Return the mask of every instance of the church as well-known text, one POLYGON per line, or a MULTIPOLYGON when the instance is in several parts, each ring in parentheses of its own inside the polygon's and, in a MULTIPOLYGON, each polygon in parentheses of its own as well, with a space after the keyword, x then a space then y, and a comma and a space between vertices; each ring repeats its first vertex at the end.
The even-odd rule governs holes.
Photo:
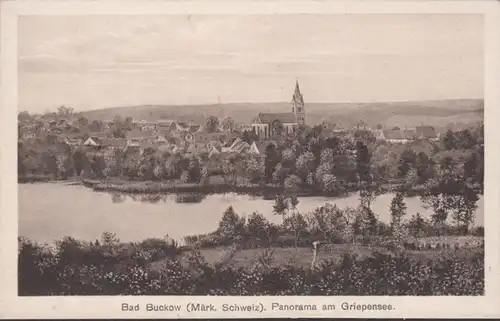
POLYGON ((300 91, 299 85, 297 80, 292 100, 292 112, 288 113, 258 113, 256 117, 253 120, 251 126, 254 133, 261 138, 269 138, 276 134, 280 134, 276 132, 276 126, 272 125, 278 121, 282 125, 281 134, 287 134, 294 132, 299 126, 305 124, 305 109, 303 97, 300 91))

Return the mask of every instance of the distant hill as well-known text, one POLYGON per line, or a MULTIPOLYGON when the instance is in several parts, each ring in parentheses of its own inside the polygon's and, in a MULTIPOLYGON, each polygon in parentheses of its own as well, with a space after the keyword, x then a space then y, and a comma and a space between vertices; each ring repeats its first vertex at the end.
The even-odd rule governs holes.
MULTIPOLYGON (((385 126, 415 126, 423 123, 439 127, 445 127, 451 124, 465 125, 482 121, 484 116, 484 101, 479 99, 458 99, 456 100, 418 101, 398 102, 356 103, 306 103, 306 123, 311 124, 316 124, 326 120, 341 126, 349 126, 363 121, 369 125, 381 124, 385 126)), ((212 115, 222 119, 226 116, 230 116, 238 123, 249 123, 258 112, 291 112, 291 104, 284 102, 277 103, 229 103, 225 104, 176 106, 168 105, 150 105, 118 107, 94 110, 81 113, 90 120, 111 120, 118 115, 124 118, 129 117, 146 120, 173 119, 181 121, 193 121, 201 124, 208 115, 212 115)))

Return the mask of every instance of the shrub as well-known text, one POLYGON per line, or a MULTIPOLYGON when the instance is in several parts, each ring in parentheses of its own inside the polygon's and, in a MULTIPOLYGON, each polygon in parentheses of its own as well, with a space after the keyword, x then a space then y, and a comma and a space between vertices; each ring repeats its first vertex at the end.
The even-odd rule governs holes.
POLYGON ((54 249, 21 238, 19 245, 19 295, 244 295, 469 295, 484 295, 484 250, 477 250, 474 255, 448 251, 431 259, 424 259, 408 256, 405 251, 398 254, 374 253, 370 256, 360 258, 348 253, 344 254, 340 262, 325 261, 313 270, 292 265, 272 266, 273 256, 272 248, 263 253, 254 267, 237 268, 224 264, 209 265, 199 251, 191 251, 184 263, 175 257, 165 260, 159 269, 137 263, 127 264, 123 256, 121 262, 108 261, 92 262, 87 255, 80 255, 90 249, 100 253, 100 257, 105 257, 111 253, 121 253, 130 259, 145 249, 166 246, 162 240, 150 239, 132 246, 128 244, 90 245, 71 239, 65 239, 54 249), (69 256, 73 251, 80 254, 69 256), (124 248, 132 251, 124 253, 124 248), (67 261, 59 261, 62 256, 67 261))

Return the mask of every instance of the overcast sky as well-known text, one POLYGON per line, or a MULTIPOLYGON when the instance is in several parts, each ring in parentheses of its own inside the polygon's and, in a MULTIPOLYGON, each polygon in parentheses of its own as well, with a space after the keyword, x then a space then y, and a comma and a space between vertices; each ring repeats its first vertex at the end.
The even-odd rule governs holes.
POLYGON ((263 102, 290 101, 295 81, 299 80, 306 102, 382 101, 395 100, 421 100, 455 98, 483 98, 483 20, 478 15, 267 15, 263 16, 142 16, 20 17, 19 22, 19 108, 33 112, 52 110, 63 104, 79 110, 86 110, 117 106, 144 104, 209 104, 221 102, 263 102))

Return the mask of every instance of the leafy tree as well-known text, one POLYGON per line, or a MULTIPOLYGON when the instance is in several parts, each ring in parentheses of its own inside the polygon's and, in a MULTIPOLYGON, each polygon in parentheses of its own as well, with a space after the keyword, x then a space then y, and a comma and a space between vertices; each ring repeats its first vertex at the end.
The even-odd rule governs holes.
POLYGON ((456 133, 456 146, 459 148, 466 149, 470 149, 474 147, 477 143, 476 139, 468 129, 463 130, 456 133))
POLYGON ((125 138, 126 136, 125 132, 120 128, 118 127, 119 128, 115 128, 112 132, 112 136, 115 138, 125 138))
POLYGON ((22 111, 18 113, 18 120, 19 122, 23 122, 27 121, 32 120, 32 116, 30 115, 28 111, 22 111))
POLYGON ((320 158, 320 164, 324 164, 327 163, 333 166, 334 162, 334 153, 333 149, 329 148, 325 148, 325 149, 321 151, 320 158))
POLYGON ((183 183, 187 183, 189 180, 189 172, 187 170, 183 170, 180 177, 180 181, 183 183))
POLYGON ((280 184, 284 184, 284 181, 285 179, 288 175, 290 171, 290 169, 285 167, 280 163, 278 163, 275 168, 274 172, 273 173, 273 181, 280 184))
POLYGON ((376 194, 371 185, 366 183, 361 183, 359 186, 360 205, 363 207, 370 209, 372 203, 375 199, 376 198, 376 194))
POLYGON ((473 152, 469 156, 464 164, 464 175, 466 180, 470 182, 477 182, 481 179, 478 178, 479 161, 479 157, 477 153, 473 152))
POLYGON ((400 157, 398 169, 399 174, 397 175, 401 178, 405 178, 409 171, 416 165, 417 161, 417 156, 415 152, 411 149, 405 149, 401 155, 400 157))
POLYGON ((435 175, 434 170, 434 165, 433 161, 429 158, 427 154, 423 152, 420 152, 417 157, 416 166, 417 170, 418 182, 420 184, 424 184, 427 180, 431 178, 435 175))
POLYGON ((192 182, 199 182, 201 178, 201 166, 198 158, 196 157, 192 157, 189 162, 188 169, 189 181, 192 182))
POLYGON ((407 174, 403 184, 404 189, 409 190, 411 190, 417 185, 419 181, 418 174, 416 169, 412 168, 407 174))
POLYGON ((265 169, 265 177, 266 183, 268 183, 272 181, 275 168, 275 167, 279 162, 279 157, 278 153, 274 144, 270 144, 266 147, 265 154, 265 159, 264 163, 265 169))
POLYGON ((282 122, 276 119, 271 124, 271 129, 272 133, 276 135, 281 136, 282 133, 284 128, 282 122))
POLYGON ((102 121, 98 120, 94 120, 88 127, 91 132, 101 132, 103 129, 103 125, 102 121))
POLYGON ((330 163, 321 163, 317 168, 315 174, 315 179, 317 180, 315 181, 320 183, 320 188, 322 187, 323 179, 324 176, 331 173, 332 171, 332 164, 330 163))
POLYGON ((288 148, 282 151, 282 164, 287 167, 293 167, 295 164, 295 153, 292 148, 288 148))
POLYGON ((374 134, 370 131, 365 129, 359 129, 354 132, 354 137, 356 141, 359 141, 366 145, 375 143, 376 142, 376 138, 374 134))
POLYGON ((451 150, 457 148, 457 145, 455 136, 452 130, 448 130, 443 137, 442 141, 445 150, 451 150))
POLYGON ((245 233, 245 218, 240 216, 236 214, 232 206, 229 206, 223 214, 221 221, 219 223, 218 233, 227 240, 234 241, 239 241, 245 233))
POLYGON ((216 117, 211 115, 207 117, 205 121, 205 130, 210 133, 215 132, 218 130, 219 126, 219 119, 216 117))
POLYGON ((246 161, 246 172, 249 177, 251 182, 255 183, 256 182, 260 182, 264 176, 265 167, 264 164, 263 160, 260 158, 254 158, 252 157, 246 161))
POLYGON ((263 240, 267 240, 269 247, 271 241, 270 236, 268 232, 268 228, 270 224, 268 220, 260 213, 254 212, 248 217, 247 222, 247 228, 249 233, 253 238, 257 238, 259 241, 263 240))
POLYGON ((327 192, 328 193, 337 192, 339 189, 339 184, 334 174, 326 174, 322 176, 322 181, 323 191, 327 192))
POLYGON ((53 179, 57 179, 58 173, 57 159, 55 155, 50 151, 47 151, 42 153, 42 162, 43 170, 45 175, 52 175, 53 179))
POLYGON ((83 116, 80 116, 78 119, 78 124, 80 127, 84 127, 88 126, 89 122, 87 118, 83 116))
POLYGON ((294 238, 295 248, 297 248, 299 243, 299 240, 307 235, 307 223, 305 219, 304 220, 304 216, 299 213, 292 213, 292 215, 284 220, 283 224, 286 229, 292 231, 294 234, 294 238))
POLYGON ((288 201, 288 207, 294 214, 296 211, 298 203, 299 205, 299 200, 295 193, 289 196, 288 201))
POLYGON ((437 178, 430 179, 425 185, 425 194, 420 198, 426 207, 429 207, 433 209, 432 220, 438 231, 442 232, 449 214, 455 212, 455 213, 459 212, 463 205, 463 197, 464 189, 466 185, 463 177, 457 170, 456 164, 451 157, 444 157, 440 164, 437 178))
POLYGON ((241 138, 244 141, 249 144, 251 144, 255 141, 258 141, 259 139, 259 137, 252 131, 244 131, 241 135, 240 139, 241 138))
POLYGON ((129 131, 133 129, 133 118, 131 117, 126 117, 124 122, 123 127, 124 130, 128 130, 129 131))
POLYGON ((365 182, 371 185, 371 179, 370 166, 371 156, 369 151, 366 145, 363 142, 359 141, 356 144, 356 164, 359 180, 361 182, 365 182))
POLYGON ((90 165, 92 171, 96 176, 101 178, 105 176, 104 173, 104 171, 106 167, 106 163, 103 157, 101 156, 97 156, 97 155, 92 158, 90 165))
POLYGON ((369 237, 374 236, 378 234, 378 220, 375 214, 370 208, 365 206, 361 206, 360 210, 362 214, 361 214, 363 224, 362 222, 364 228, 363 233, 365 237, 369 237))
POLYGON ((408 228, 410 232, 411 235, 415 237, 422 237, 425 232, 426 227, 426 223, 420 213, 416 213, 416 215, 413 215, 409 222, 408 223, 408 228))
POLYGON ((313 153, 309 152, 305 152, 298 157, 295 164, 296 170, 298 175, 304 179, 306 179, 309 174, 314 170, 315 164, 315 159, 313 153))
POLYGON ((62 106, 59 107, 57 111, 57 115, 64 118, 68 118, 68 117, 72 116, 74 111, 73 108, 62 105, 62 106))
POLYGON ((299 188, 302 183, 302 182, 301 178, 295 175, 291 175, 287 177, 284 182, 284 185, 287 190, 295 190, 299 189, 299 188))
POLYGON ((228 116, 227 116, 223 119, 222 124, 223 131, 230 132, 234 131, 235 127, 235 123, 234 119, 228 116))
POLYGON ((349 229, 351 222, 354 218, 354 212, 349 209, 342 211, 335 205, 327 203, 320 207, 316 208, 313 212, 309 214, 308 220, 311 234, 314 235, 322 235, 324 239, 331 243, 339 243, 343 242, 347 239, 350 232, 349 229))
POLYGON ((470 226, 473 222, 475 217, 475 212, 477 208, 477 202, 479 198, 477 191, 465 184, 463 184, 461 193, 455 197, 455 203, 453 209, 453 218, 457 226, 463 235, 467 235, 470 226))
POLYGON ((399 229, 401 225, 401 221, 402 217, 406 214, 406 205, 405 203, 403 194, 401 192, 397 192, 393 199, 392 200, 390 205, 391 221, 391 226, 393 230, 397 230, 399 229))
POLYGON ((277 195, 279 196, 276 196, 274 205, 273 206, 273 213, 277 215, 281 215, 283 219, 283 224, 285 220, 285 216, 287 213, 287 208, 288 210, 287 202, 285 197, 281 195, 277 195))

